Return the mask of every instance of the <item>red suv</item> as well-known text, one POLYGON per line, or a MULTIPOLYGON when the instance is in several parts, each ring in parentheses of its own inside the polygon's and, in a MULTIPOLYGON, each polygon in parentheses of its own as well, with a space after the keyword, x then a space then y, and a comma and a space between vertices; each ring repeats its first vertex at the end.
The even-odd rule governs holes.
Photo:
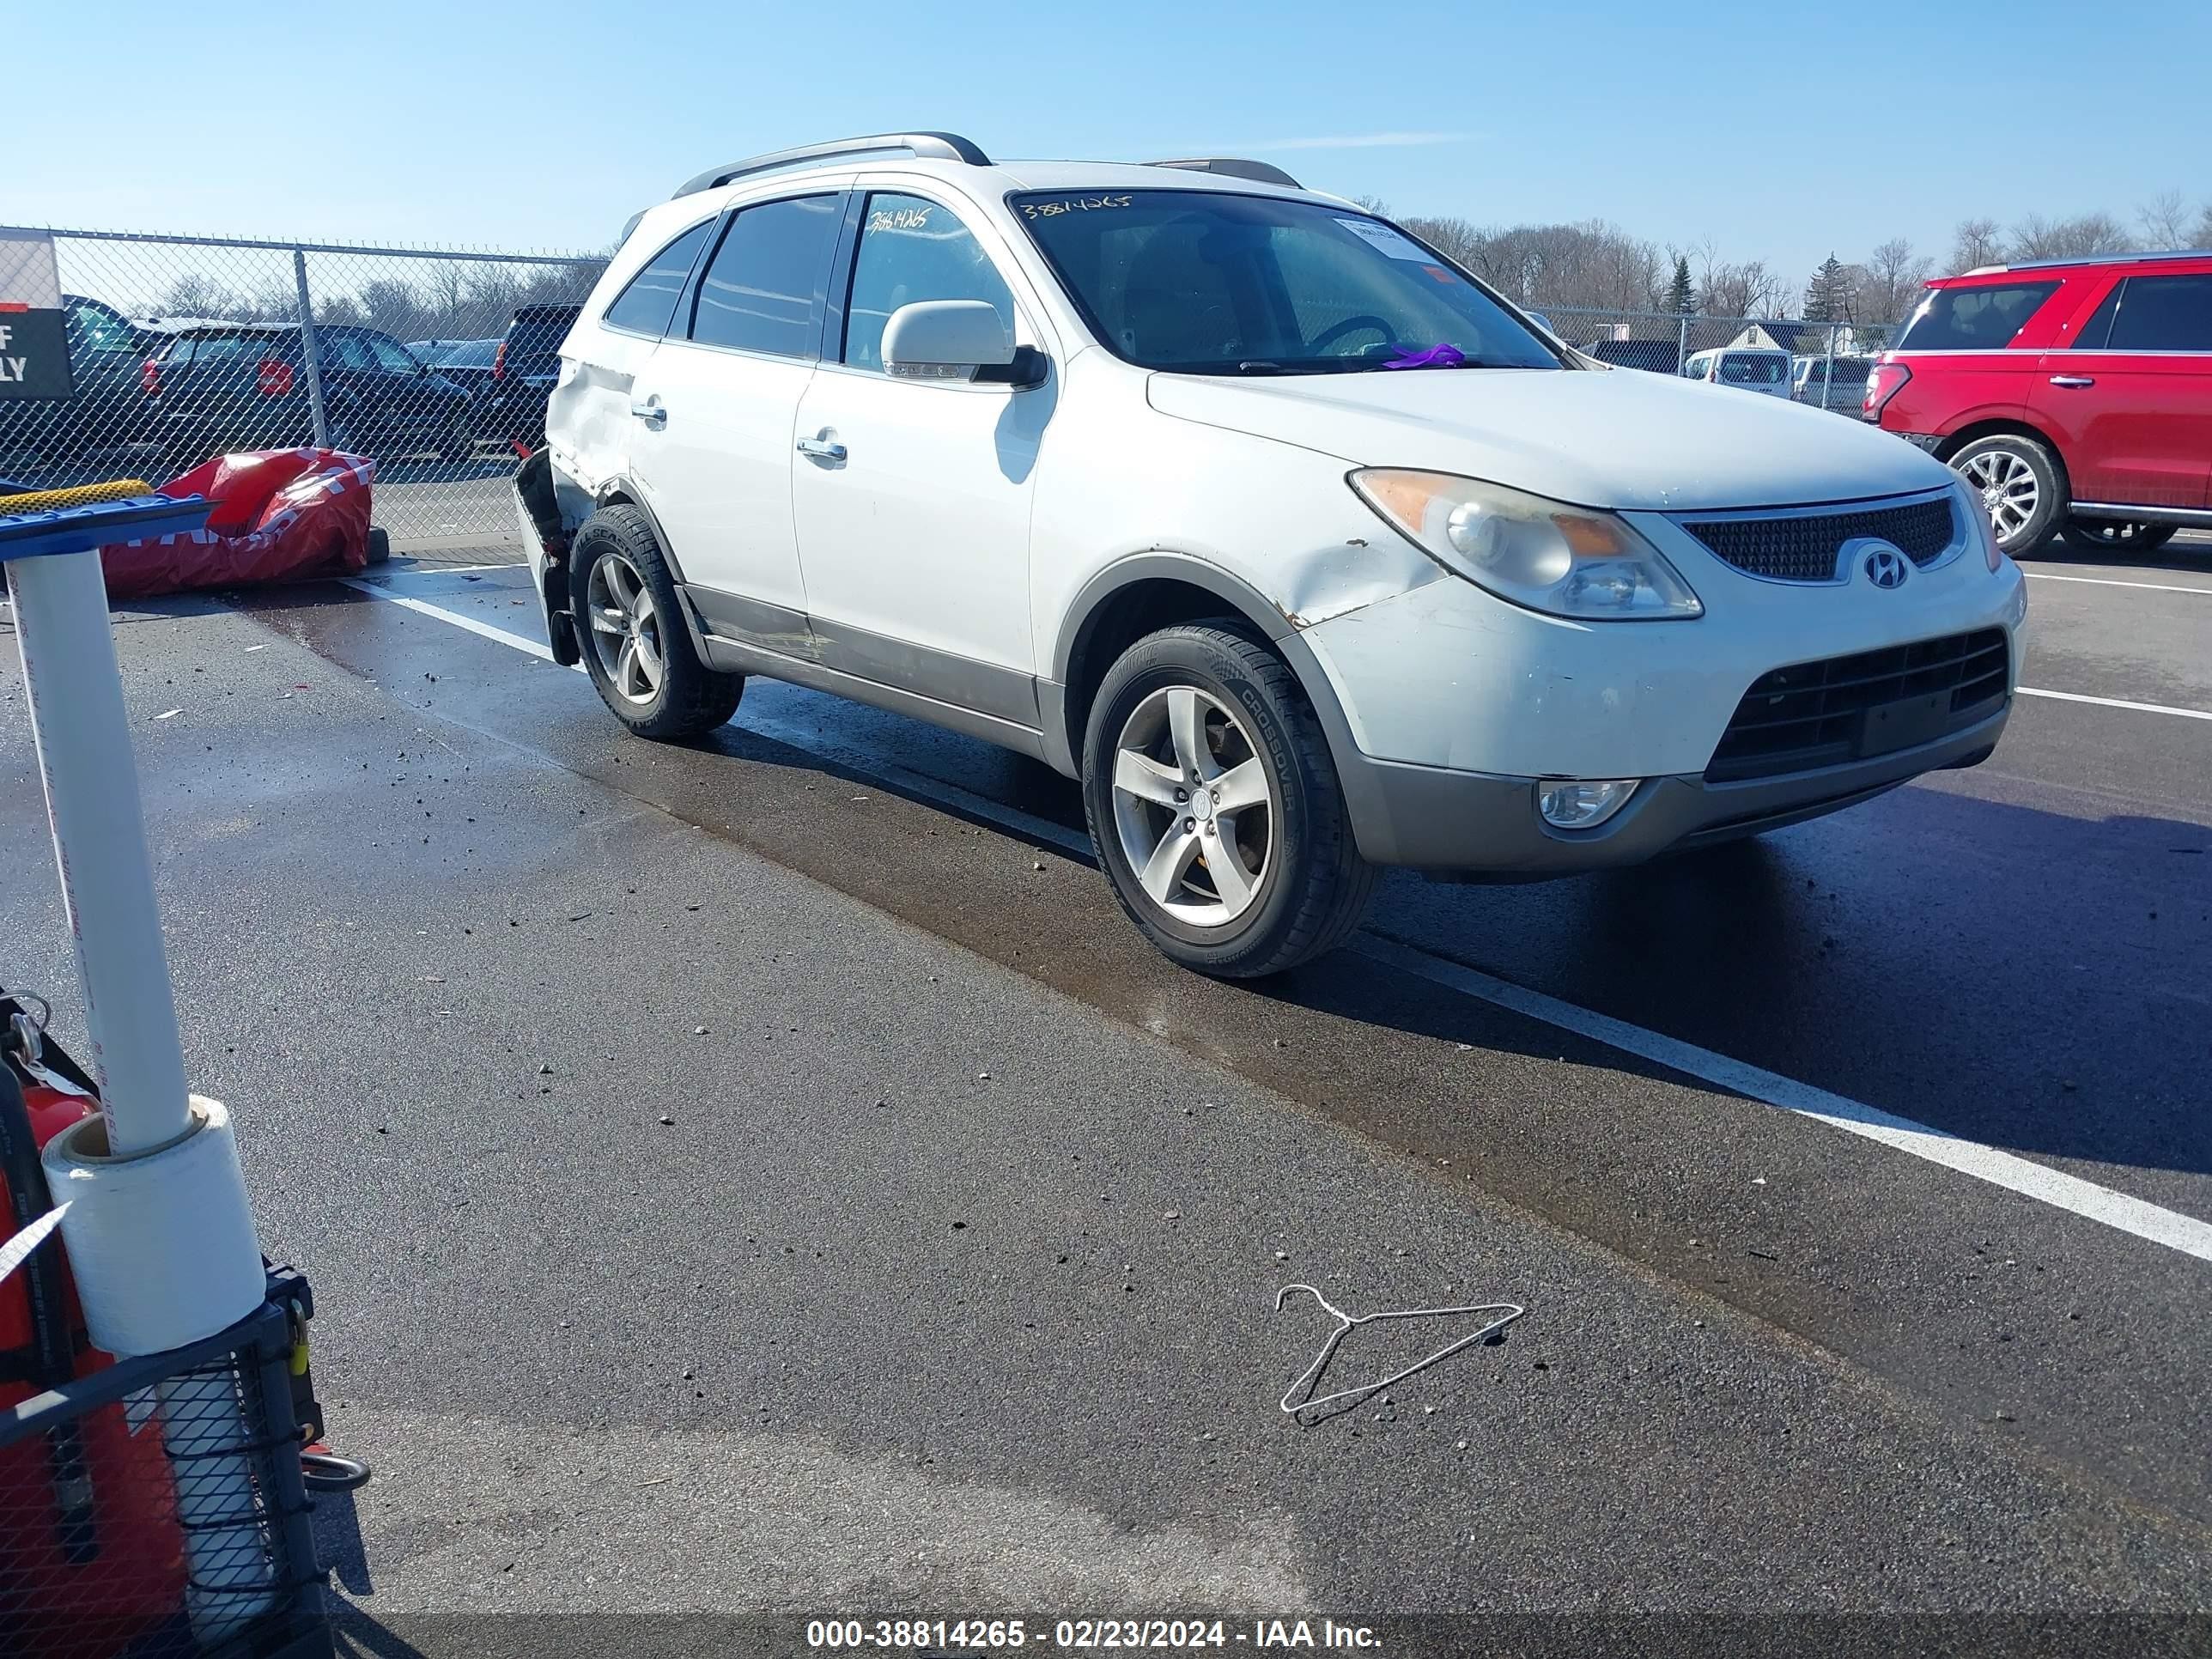
POLYGON ((2027 553, 2057 530, 2086 548, 2149 550, 2186 526, 2212 526, 2212 253, 2122 256, 1984 268, 1932 283, 1896 342, 1869 374, 1862 415, 1943 459, 1980 491, 2006 553, 2027 553))

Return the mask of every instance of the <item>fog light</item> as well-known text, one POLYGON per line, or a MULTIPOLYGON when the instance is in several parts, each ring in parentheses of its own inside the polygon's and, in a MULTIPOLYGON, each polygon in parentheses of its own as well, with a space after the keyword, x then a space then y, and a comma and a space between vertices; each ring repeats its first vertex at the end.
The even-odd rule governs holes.
POLYGON ((1592 829, 1610 818, 1629 800, 1641 780, 1545 780, 1536 784, 1538 810, 1546 822, 1557 828, 1577 830, 1592 829))

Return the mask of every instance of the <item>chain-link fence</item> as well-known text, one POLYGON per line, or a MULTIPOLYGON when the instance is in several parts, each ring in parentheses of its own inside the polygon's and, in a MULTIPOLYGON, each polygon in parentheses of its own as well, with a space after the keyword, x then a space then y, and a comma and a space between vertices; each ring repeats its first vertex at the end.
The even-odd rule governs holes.
POLYGON ((131 475, 159 483, 220 452, 317 444, 376 459, 375 520, 402 548, 504 540, 514 528, 506 489, 523 447, 538 442, 561 339, 605 264, 605 255, 483 252, 54 231, 76 397, 65 402, 0 402, 0 477, 40 489, 131 475))
MULTIPOLYGON (((507 487, 524 447, 539 441, 560 342, 605 262, 605 254, 489 252, 54 230, 76 393, 69 402, 0 402, 0 477, 37 489, 135 475, 159 483, 222 451, 319 444, 375 458, 374 516, 400 550, 502 544, 515 535, 507 487)), ((1559 335, 1605 361, 1637 370, 1680 374, 1706 353, 1726 352, 1710 376, 1856 416, 1869 364, 1893 331, 1881 325, 1540 306, 1559 335)))
POLYGON ((1860 413, 1868 368, 1894 335, 1897 325, 1674 313, 1572 307, 1546 307, 1537 305, 1562 338, 1609 363, 1670 375, 1689 372, 1707 354, 1729 354, 1725 361, 1713 361, 1711 379, 1771 392, 1855 417, 1860 413))

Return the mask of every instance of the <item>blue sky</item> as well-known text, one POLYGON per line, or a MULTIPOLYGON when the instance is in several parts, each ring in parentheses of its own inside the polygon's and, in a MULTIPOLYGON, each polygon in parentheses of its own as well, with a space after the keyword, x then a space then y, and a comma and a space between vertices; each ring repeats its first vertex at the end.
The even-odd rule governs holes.
POLYGON ((2212 201, 2212 125, 2203 108, 2212 9, 2197 0, 2007 0, 2003 5, 1610 3, 1505 8, 1486 4, 1030 5, 655 3, 446 0, 248 14, 109 0, 89 30, 77 8, 27 7, 12 21, 8 132, 0 161, 0 222, 540 247, 603 245, 633 211, 710 163, 815 138, 916 125, 961 131, 998 155, 1142 158, 1208 148, 1267 156, 1318 187, 1483 222, 1603 217, 1660 243, 1717 242, 1726 258, 1760 258, 1798 277, 1832 248, 1846 261, 1900 234, 1941 258, 1961 216, 2132 210, 2160 190, 2212 201))

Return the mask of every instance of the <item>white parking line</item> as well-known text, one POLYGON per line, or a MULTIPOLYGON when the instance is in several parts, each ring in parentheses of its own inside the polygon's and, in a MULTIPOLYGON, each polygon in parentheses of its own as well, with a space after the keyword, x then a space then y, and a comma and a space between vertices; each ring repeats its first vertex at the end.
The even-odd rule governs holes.
POLYGON ((2212 720, 2212 712, 2196 710, 2138 702, 2021 686, 2018 688, 2019 695, 2203 720, 2212 720))
POLYGON ((381 585, 351 578, 342 578, 339 583, 379 599, 452 624, 483 637, 550 662, 552 656, 550 647, 526 636, 477 620, 410 596, 396 593, 381 585))
MULTIPOLYGON (((1503 980, 1391 939, 1364 933, 1350 947, 1365 956, 1464 995, 1598 1042, 1740 1096, 1864 1139, 2212 1263, 2212 1224, 2057 1170, 1503 980)), ((914 794, 1060 848, 1088 862, 1092 852, 1087 837, 1055 823, 870 756, 866 767, 914 794)), ((550 661, 549 647, 523 635, 357 580, 344 585, 550 661)), ((818 732, 742 708, 736 724, 763 736, 819 752, 818 732)))
POLYGON ((1816 1121, 2211 1262, 2212 1224, 2029 1160, 1516 985, 1371 933, 1357 939, 1351 947, 1372 959, 1790 1113, 1816 1121))
POLYGON ((2084 577, 2030 571, 2022 573, 2030 580, 2132 588, 2166 592, 2189 593, 2212 598, 2212 587, 2203 587, 2084 577))

